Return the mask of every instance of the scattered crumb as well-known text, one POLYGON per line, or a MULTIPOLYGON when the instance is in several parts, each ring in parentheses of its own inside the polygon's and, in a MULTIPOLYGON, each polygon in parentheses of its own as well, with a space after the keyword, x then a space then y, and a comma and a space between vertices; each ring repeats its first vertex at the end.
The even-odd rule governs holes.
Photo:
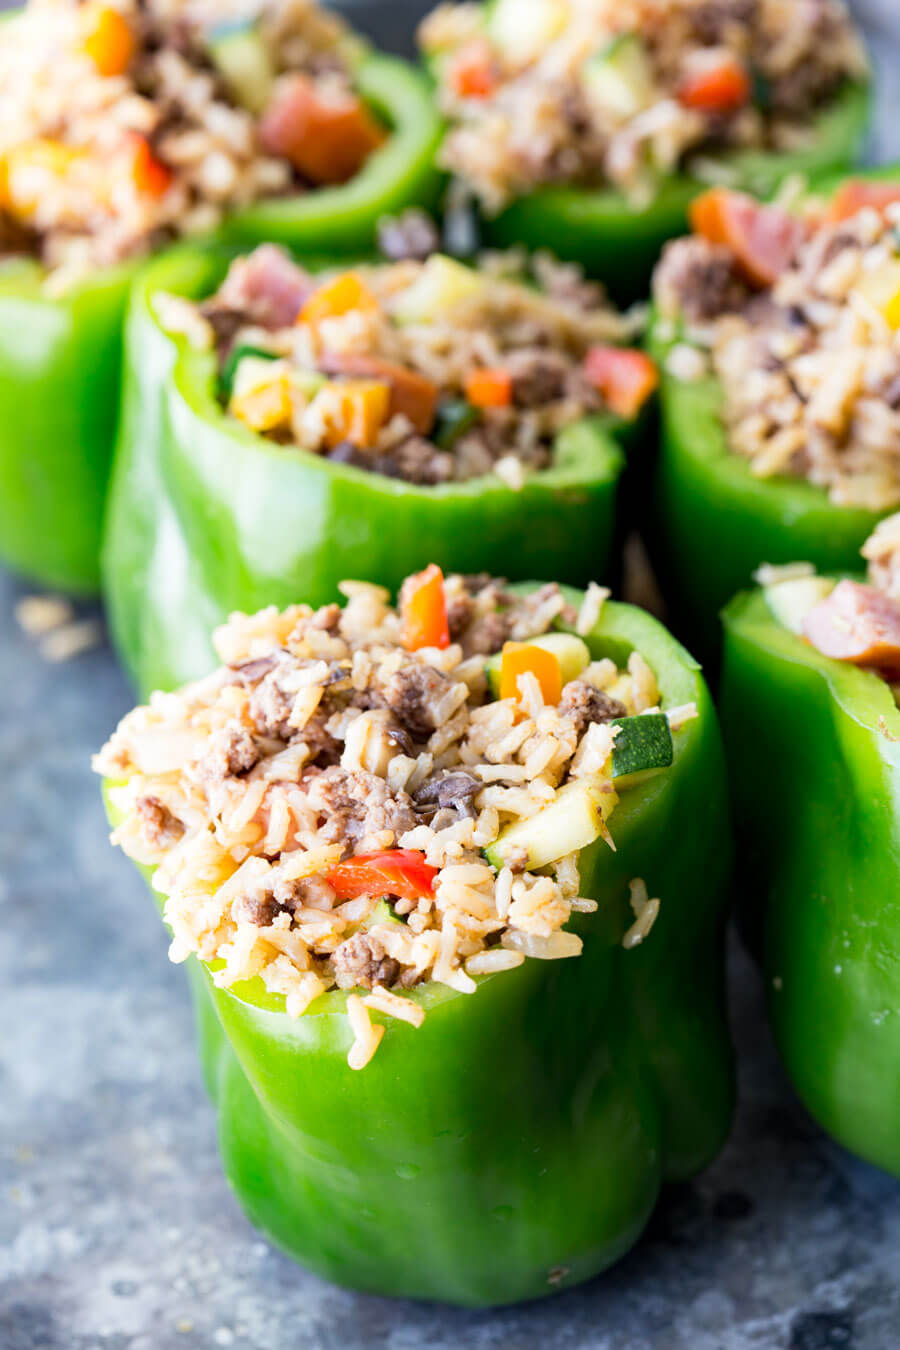
POLYGON ((101 620, 97 618, 79 619, 71 602, 62 596, 33 594, 22 598, 15 607, 15 620, 25 634, 38 640, 39 652, 50 663, 61 663, 98 646, 103 642, 104 632, 101 620))
POLYGON ((23 597, 15 607, 15 618, 22 631, 33 637, 39 637, 61 627, 74 619, 74 610, 69 601, 60 596, 35 594, 23 597))
POLYGON ((103 640, 103 626, 99 619, 89 618, 74 621, 57 628, 45 636, 40 644, 40 651, 45 660, 52 663, 59 663, 67 661, 102 644, 103 640))
POLYGON ((900 738, 893 734, 890 730, 884 715, 880 715, 878 721, 878 728, 881 734, 890 742, 897 742, 900 738))
POLYGON ((569 1273, 569 1268, 564 1266, 553 1267, 549 1273, 547 1282, 551 1285, 557 1285, 563 1281, 569 1273))

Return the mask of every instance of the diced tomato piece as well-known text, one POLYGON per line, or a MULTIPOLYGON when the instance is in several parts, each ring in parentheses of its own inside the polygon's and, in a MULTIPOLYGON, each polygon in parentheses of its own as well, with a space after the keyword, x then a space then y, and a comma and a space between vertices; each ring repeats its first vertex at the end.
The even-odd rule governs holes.
POLYGON ((810 611, 805 620, 804 634, 815 648, 827 656, 856 665, 870 667, 889 674, 900 674, 900 603, 876 588, 844 579, 835 588, 829 596, 810 611))
POLYGON ((326 875, 325 880, 336 891, 338 899, 345 900, 363 896, 390 896, 416 901, 421 898, 433 895, 434 881, 438 869, 427 864, 423 852, 410 849, 392 849, 355 856, 339 864, 326 875))
POLYGON ((470 372, 464 383, 465 396, 469 403, 478 408, 505 407, 510 406, 513 400, 513 380, 509 371, 498 368, 480 368, 470 372))
POLYGON ((722 188, 714 188, 700 195, 691 206, 690 217, 693 230, 713 243, 727 246, 733 253, 740 269, 751 283, 760 287, 771 286, 790 264, 807 233, 805 223, 778 207, 761 204, 746 194, 722 188))
POLYGON ((446 602, 442 570, 434 564, 430 564, 424 571, 407 579, 402 589, 400 601, 404 646, 411 651, 429 647, 446 648, 450 641, 446 602))
POLYGON ((433 428, 440 391, 438 385, 419 373, 399 364, 363 354, 343 353, 326 353, 319 362, 320 369, 329 374, 340 374, 372 378, 386 382, 391 389, 390 416, 403 414, 419 434, 427 435, 433 428))
POLYGON ((655 364, 647 354, 639 350, 609 346, 594 346, 587 352, 583 367, 585 376, 602 396, 610 411, 627 420, 633 420, 658 387, 659 375, 655 364))
POLYGON ((118 9, 98 3, 89 3, 81 10, 80 23, 82 38, 82 49, 95 65, 99 74, 106 77, 124 74, 131 63, 137 48, 136 38, 125 16, 118 9))
POLYGON ((498 85, 498 75, 489 44, 479 41, 467 45, 452 63, 449 72, 449 82, 454 93, 461 98, 483 99, 491 96, 498 85))
POLYGON ((315 326, 323 320, 341 316, 357 310, 374 314, 378 308, 377 298, 355 273, 349 272, 341 274, 317 289, 301 308, 296 322, 315 326))
POLYGON ((519 695, 518 678, 526 672, 534 675, 539 684, 544 701, 547 705, 554 706, 559 703, 562 693, 562 674, 559 660, 553 653, 539 647, 525 643, 507 642, 503 646, 500 681, 500 699, 517 699, 519 695))
POLYGON ((736 58, 724 55, 720 62, 687 75, 679 87, 678 96, 683 106, 702 112, 725 113, 736 111, 748 104, 752 95, 752 82, 745 68, 736 58))
POLYGON ((129 137, 131 148, 131 174, 134 185, 138 192, 154 198, 161 198, 168 190, 174 179, 174 172, 155 156, 147 139, 136 133, 129 137))
POLYGON ((297 72, 281 82, 259 123, 259 141, 267 153, 287 159, 302 175, 314 184, 342 184, 353 178, 368 158, 385 140, 386 134, 376 122, 362 101, 353 94, 323 96, 312 79, 297 72))
POLYGON ((859 179, 852 179, 841 186, 832 200, 826 219, 827 223, 840 223, 850 218, 866 208, 871 208, 883 213, 888 207, 900 202, 900 182, 871 182, 859 179))

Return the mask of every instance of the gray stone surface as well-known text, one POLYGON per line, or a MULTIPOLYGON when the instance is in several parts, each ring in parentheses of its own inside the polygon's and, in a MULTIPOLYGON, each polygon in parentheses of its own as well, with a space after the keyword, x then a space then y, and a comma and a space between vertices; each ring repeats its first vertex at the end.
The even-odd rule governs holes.
MULTIPOLYGON (((0 576, 0 1029, 0 1350, 319 1350, 469 1346, 556 1350, 891 1350, 900 1344, 900 1186, 854 1160, 824 1138, 797 1104, 778 1065, 766 1028, 756 973, 736 947, 731 970, 733 1017, 740 1058, 740 1104, 732 1140, 715 1165, 694 1184, 667 1192, 644 1240, 614 1271, 584 1288, 541 1304, 485 1315, 355 1296, 312 1278, 262 1242, 244 1220, 219 1171, 213 1115, 199 1080, 184 975, 166 962, 166 939, 141 883, 123 858, 111 851, 89 759, 131 700, 109 650, 94 652, 65 667, 46 666, 12 621, 19 585, 0 576)), ((900 154, 897 44, 900 38, 897 0, 860 0, 884 77, 876 151, 900 154)))

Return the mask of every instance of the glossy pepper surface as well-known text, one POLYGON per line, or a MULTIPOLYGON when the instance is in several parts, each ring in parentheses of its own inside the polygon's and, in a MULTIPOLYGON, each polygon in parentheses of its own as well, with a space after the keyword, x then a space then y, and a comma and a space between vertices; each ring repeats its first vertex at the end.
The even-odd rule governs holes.
MULTIPOLYGON (((591 191, 575 187, 547 186, 515 201, 497 217, 484 223, 487 237, 498 246, 524 245, 550 249, 560 257, 580 263, 590 275, 604 279, 614 297, 623 301, 645 296, 651 273, 664 242, 686 231, 689 204, 708 186, 685 175, 663 178, 653 202, 642 208, 634 207, 616 190, 591 191)), ((797 174, 810 178, 851 167, 861 149, 869 119, 870 95, 867 86, 849 83, 818 118, 809 148, 794 152, 739 151, 722 157, 722 180, 762 197, 769 197, 785 179, 797 174)))
POLYGON ((665 1180, 689 1178, 713 1158, 728 1132, 732 1105, 731 1057, 723 1005, 721 938, 730 849, 723 769, 715 715, 698 667, 654 619, 631 607, 608 603, 588 641, 594 656, 624 661, 637 648, 655 671, 666 707, 697 701, 700 716, 677 733, 674 767, 621 795, 610 821, 616 852, 600 840, 581 853, 582 893, 599 900, 599 910, 572 923, 585 942, 581 957, 557 961, 528 960, 513 971, 481 979, 472 996, 429 982, 408 994, 428 1011, 419 1030, 389 1018, 376 1057, 358 1073, 346 1065, 352 1036, 345 1013, 347 992, 325 993, 297 1020, 286 1017, 281 996, 266 995, 258 981, 217 990, 205 968, 190 958, 205 1076, 218 1112, 220 1145, 228 1179, 250 1219, 291 1256, 330 1280, 372 1292, 486 1306, 540 1297, 586 1280, 619 1258, 639 1236, 665 1180), (638 875, 661 901, 659 916, 643 945, 626 951, 621 941, 632 920, 627 883, 638 875))
MULTIPOLYGON (((648 537, 660 580, 680 632, 704 658, 717 652, 720 645, 719 610, 737 591, 749 585, 758 565, 810 561, 822 572, 857 569, 860 548, 884 512, 836 505, 825 490, 800 478, 761 478, 754 475, 747 460, 731 453, 721 415, 722 389, 714 376, 688 383, 666 370, 666 357, 679 336, 661 338, 655 334, 649 344, 661 370, 660 407, 662 429, 652 499, 653 528, 648 537)), ((872 181, 900 179, 897 167, 853 176, 872 181)), ((828 182, 826 192, 837 191, 838 182, 828 182)))
MULTIPOLYGON (((119 404, 122 330, 130 283, 141 266, 135 262, 97 272, 59 297, 48 294, 39 265, 15 260, 0 265, 0 399, 8 411, 0 428, 0 560, 40 582, 76 593, 91 593, 99 589, 101 525, 119 404)), ((440 186, 433 155, 441 132, 423 78, 403 61, 382 55, 365 54, 355 77, 360 92, 392 129, 392 134, 351 183, 246 209, 226 224, 223 233, 255 241, 276 237, 303 247, 327 247, 331 252, 366 248, 372 245, 379 216, 415 203, 432 204, 440 186)))
POLYGON ((117 646, 139 689, 172 688, 212 667, 211 630, 236 608, 250 613, 267 604, 288 604, 300 593, 314 606, 335 599, 337 582, 350 577, 394 586, 432 560, 448 571, 490 571, 514 580, 550 574, 576 584, 604 574, 612 548, 618 484, 625 461, 623 445, 636 436, 639 424, 611 418, 585 418, 568 426, 557 439, 553 465, 515 490, 494 476, 435 486, 414 485, 272 443, 225 414, 216 398, 215 355, 197 352, 162 329, 153 311, 157 290, 199 297, 216 289, 228 263, 220 254, 184 249, 159 262, 135 288, 128 325, 124 412, 111 493, 104 550, 105 589, 117 646))
POLYGON ((877 675, 827 657, 774 621, 761 591, 739 595, 726 609, 721 704, 726 747, 730 762, 748 927, 761 933, 768 1002, 778 1046, 796 1090, 819 1123, 843 1146, 900 1176, 900 1032, 896 1014, 900 988, 900 718, 889 685, 877 675))

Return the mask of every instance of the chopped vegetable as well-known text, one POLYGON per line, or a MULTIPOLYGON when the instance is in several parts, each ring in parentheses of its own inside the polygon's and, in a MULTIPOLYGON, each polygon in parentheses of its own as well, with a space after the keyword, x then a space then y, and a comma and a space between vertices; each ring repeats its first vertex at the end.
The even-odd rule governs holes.
POLYGON ((565 0, 505 0, 496 0, 489 8, 488 22, 490 37, 507 63, 514 67, 524 66, 539 58, 548 46, 560 35, 569 18, 569 7, 565 0))
POLYGON ((224 395, 230 396, 233 391, 237 369, 244 358, 249 357, 259 360, 273 361, 277 359, 276 353, 248 344, 239 344, 232 348, 222 367, 220 375, 220 387, 224 395))
POLYGON ((835 587, 830 579, 817 576, 807 576, 774 583, 764 588, 765 599, 771 613, 782 626, 798 635, 803 633, 806 619, 811 610, 827 597, 835 587))
POLYGON ((502 368, 480 368, 470 372, 465 379, 464 388, 466 398, 470 404, 481 409, 511 406, 513 396, 513 383, 511 374, 502 368))
POLYGON ((633 420, 658 387, 659 377, 657 367, 650 357, 640 350, 598 345, 590 349, 585 358, 584 365, 585 376, 598 391, 611 411, 626 420, 633 420))
MULTIPOLYGON (((578 678, 590 663, 591 657, 587 644, 574 634, 552 632, 529 639, 527 646, 541 649, 552 654, 559 666, 562 686, 578 678)), ((495 653, 485 661, 485 672, 490 690, 495 697, 507 697, 501 693, 501 679, 505 649, 503 653, 495 653)))
POLYGON ((269 432, 290 423, 292 410, 290 385, 286 363, 247 354, 240 362, 236 369, 232 394, 229 404, 229 412, 253 430, 259 432, 269 432))
POLYGON ((381 380, 389 385, 391 394, 389 416, 404 415, 419 434, 427 435, 433 427, 440 391, 438 385, 426 377, 403 365, 366 354, 342 353, 324 355, 321 366, 330 374, 343 374, 381 380))
POLYGON ((826 219, 830 223, 840 223, 852 217, 865 208, 871 208, 883 213, 889 206, 900 203, 900 180, 894 183, 851 179, 840 187, 833 197, 826 219))
POLYGON ((82 8, 79 18, 82 49, 93 63, 101 76, 108 77, 122 75, 128 68, 135 54, 137 45, 135 36, 127 20, 118 9, 100 3, 91 2, 82 8))
POLYGON ((487 286, 485 279, 472 268, 442 254, 433 254, 425 263, 415 281, 393 301, 391 308, 392 315, 400 323, 415 323, 427 321, 484 292, 487 286))
POLYGON ((82 152, 61 142, 49 139, 36 139, 9 148, 2 160, 2 204, 21 218, 26 219, 35 211, 50 180, 63 178, 82 156, 82 152))
POLYGON ((631 119, 653 102, 655 95, 653 74, 647 47, 640 35, 627 32, 616 37, 599 53, 589 58, 584 67, 583 80, 590 103, 602 113, 624 121, 631 119))
POLYGON ((500 698, 515 700, 519 698, 518 678, 525 674, 532 674, 538 682, 545 703, 553 707, 559 702, 562 691, 562 677, 560 663, 556 656, 545 648, 525 643, 507 642, 503 648, 500 679, 500 698))
POLYGON ((854 289, 866 298, 881 314, 892 331, 900 331, 900 259, 894 258, 886 261, 874 270, 862 272, 854 289))
POLYGON ((410 849, 392 849, 354 856, 339 864, 326 875, 326 881, 334 889, 339 900, 346 900, 364 896, 388 895, 413 901, 433 895, 433 885, 438 869, 428 865, 422 852, 410 849))
POLYGON ((438 447, 445 450, 451 450, 458 440, 480 422, 481 415, 480 410, 464 399, 454 398, 445 398, 439 404, 436 411, 436 424, 432 432, 432 438, 438 447))
POLYGON ((498 76, 489 45, 480 41, 471 44, 464 48, 455 59, 449 71, 449 80, 454 93, 461 98, 481 99, 489 97, 497 87, 498 76))
POLYGON ((803 222, 778 207, 762 205, 746 194, 722 188, 713 188, 696 199, 689 210, 693 230, 713 243, 725 245, 734 253, 738 266, 752 284, 762 287, 771 286, 790 264, 807 231, 803 222))
POLYGON ((372 292, 354 272, 347 272, 339 275, 315 291, 300 311, 297 322, 314 326, 327 319, 338 317, 357 310, 369 313, 377 313, 378 303, 372 292))
POLYGON ((442 570, 434 564, 430 564, 424 571, 408 579, 403 588, 400 601, 404 646, 409 650, 414 651, 429 647, 446 648, 450 640, 446 601, 442 570))
POLYGON ((536 870, 591 844, 605 832, 605 823, 619 799, 610 784, 580 778, 558 790, 553 800, 535 815, 509 826, 485 852, 488 861, 499 870, 512 857, 525 853, 525 864, 528 870, 536 870))
POLYGON ((611 725, 617 729, 611 762, 612 777, 618 791, 634 787, 672 765, 674 758, 674 743, 668 719, 664 713, 648 713, 615 720, 611 725))
POLYGON ((133 183, 138 193, 157 198, 164 196, 173 182, 174 172, 155 156, 147 139, 135 132, 129 137, 131 162, 130 170, 133 183))
POLYGON ((316 397, 315 403, 323 418, 326 444, 332 449, 346 440, 363 449, 373 449, 377 443, 379 434, 389 417, 391 392, 388 384, 382 381, 361 379, 329 382, 316 397))
POLYGON ((679 88, 678 97, 683 106, 694 110, 716 114, 733 112, 745 106, 751 99, 753 92, 753 82, 747 71, 737 59, 724 53, 720 60, 686 76, 679 88))
POLYGON ((297 73, 281 81, 260 122, 259 135, 261 145, 268 153, 288 159, 298 172, 315 184, 342 184, 353 178, 368 158, 384 141, 385 134, 359 98, 351 94, 332 94, 326 99, 310 77, 297 73))
POLYGON ((889 674, 900 673, 900 604, 885 593, 872 587, 844 579, 839 582, 829 596, 806 614, 803 632, 814 647, 826 656, 857 665, 871 667, 889 674))
POLYGON ((256 24, 252 21, 217 27, 210 35, 208 47, 211 59, 234 98, 252 113, 260 114, 269 102, 274 82, 274 70, 267 46, 256 24))

